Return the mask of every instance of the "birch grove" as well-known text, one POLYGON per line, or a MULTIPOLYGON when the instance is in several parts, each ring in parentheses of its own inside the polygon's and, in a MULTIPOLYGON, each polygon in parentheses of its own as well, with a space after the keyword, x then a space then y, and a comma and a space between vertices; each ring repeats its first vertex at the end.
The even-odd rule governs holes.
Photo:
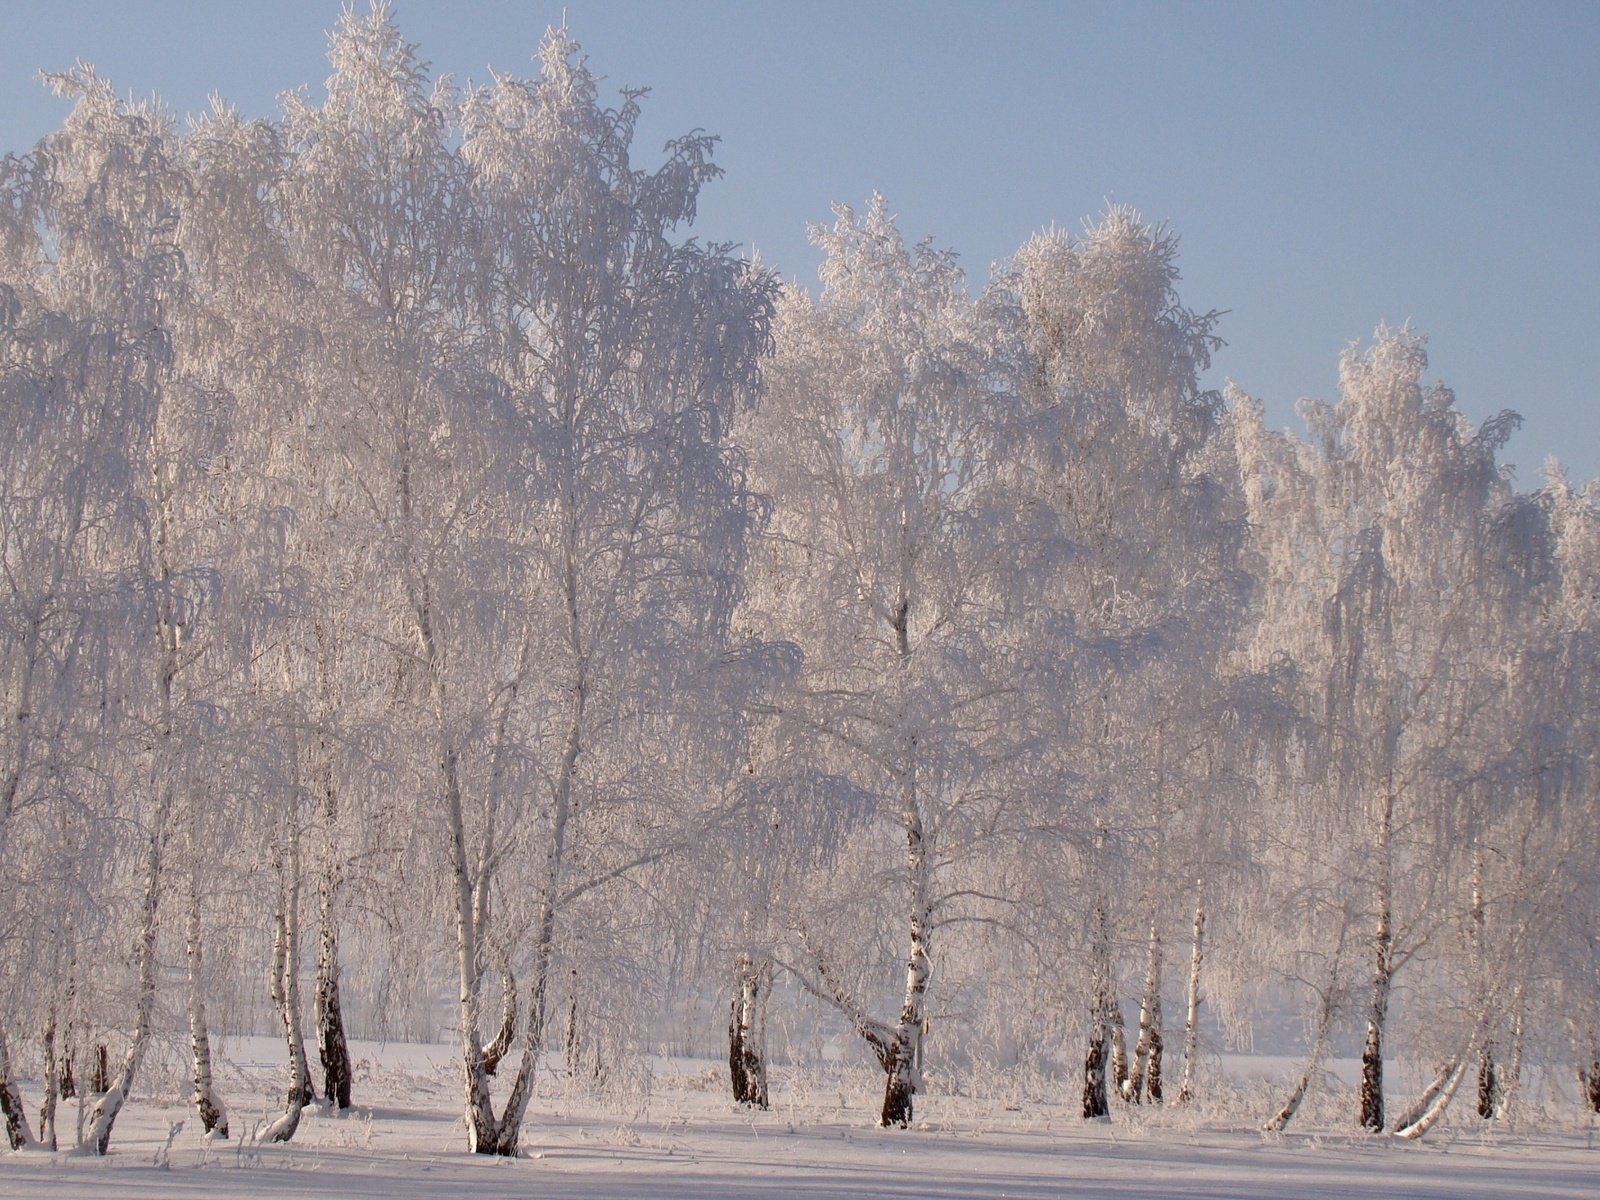
POLYGON ((939 243, 911 240, 881 195, 812 229, 821 275, 793 281, 696 230, 698 203, 720 176, 713 135, 645 138, 646 91, 609 86, 565 27, 546 34, 527 78, 437 79, 383 4, 340 18, 323 87, 285 93, 276 116, 249 120, 221 101, 191 121, 120 95, 87 65, 48 80, 69 109, 58 132, 0 162, 0 1105, 9 1146, 111 1151, 119 1112, 154 1092, 180 1094, 209 1138, 292 1140, 311 1104, 337 1115, 362 1104, 355 1037, 433 1037, 455 1048, 466 1149, 515 1156, 555 1086, 647 1090, 647 1056, 669 1042, 717 1058, 735 1104, 774 1107, 814 1041, 873 1071, 878 1124, 916 1129, 978 1064, 1030 1073, 1084 1118, 1121 1120, 1129 1105, 1216 1104, 1208 1063, 1270 1026, 1302 1064, 1248 1125, 1282 1133, 1327 1084, 1330 1058, 1358 1059, 1349 1126, 1414 1139, 1448 1121, 1505 1121, 1539 1085, 1599 1112, 1600 493, 1550 465, 1531 491, 1504 460, 1514 414, 1473 422, 1429 372, 1423 337, 1387 327, 1342 354, 1337 397, 1301 403, 1305 434, 1273 430, 1246 391, 1207 386, 1226 316, 1184 300, 1176 234, 1118 206, 1074 234, 1040 232, 980 279, 939 243), (232 1042, 267 1033, 281 1052, 282 1105, 253 1127, 227 1103, 232 1042))

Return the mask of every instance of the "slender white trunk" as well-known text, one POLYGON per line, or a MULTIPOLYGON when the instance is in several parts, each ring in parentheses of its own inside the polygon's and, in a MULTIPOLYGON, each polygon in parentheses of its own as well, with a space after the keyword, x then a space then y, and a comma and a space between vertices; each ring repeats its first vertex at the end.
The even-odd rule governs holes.
POLYGON ((1333 1011, 1332 986, 1324 990, 1321 998, 1317 1026, 1311 1049, 1298 1081, 1281 1108, 1262 1128, 1268 1132, 1281 1132, 1287 1128, 1298 1112, 1319 1067, 1325 1051, 1332 1022, 1333 1011))
POLYGON ((1279 1132, 1285 1130, 1297 1113, 1314 1078, 1329 1039, 1335 1014, 1335 1001, 1347 939, 1348 925, 1341 923, 1337 941, 1319 997, 1318 1017, 1311 1050, 1301 1076, 1291 1094, 1277 1114, 1263 1126, 1264 1131, 1279 1132))
POLYGON ((1443 1116, 1467 1071, 1470 1054, 1443 1067, 1423 1095, 1400 1119, 1395 1130, 1397 1136, 1411 1140, 1422 1137, 1443 1116))
POLYGON ((1382 1132, 1385 1122, 1383 1082, 1383 1035, 1393 976, 1393 954, 1391 913, 1392 897, 1391 840, 1394 798, 1391 786, 1386 780, 1376 838, 1375 857, 1379 872, 1376 897, 1377 917, 1373 943, 1373 981, 1361 1062, 1361 1079, 1359 1097, 1359 1124, 1371 1132, 1382 1132))
POLYGON ((1162 1103, 1162 1070, 1161 995, 1163 960, 1163 950, 1158 923, 1152 919, 1147 950, 1147 967, 1141 999, 1139 1022, 1132 1070, 1128 1083, 1127 1098, 1140 1104, 1146 1095, 1152 1103, 1162 1103))
POLYGON ((1111 1066, 1112 1083, 1118 1095, 1126 1098, 1128 1094, 1129 1064, 1126 1043, 1124 1018, 1117 998, 1114 994, 1109 997, 1107 1017, 1110 1032, 1111 1066))
POLYGON ((313 776, 322 814, 322 868, 319 884, 317 969, 314 988, 313 1009, 319 1060, 323 1071, 324 1094, 335 1112, 351 1108, 353 1071, 343 1019, 339 980, 338 919, 337 901, 342 880, 337 791, 335 782, 333 744, 330 729, 335 718, 334 675, 336 667, 332 632, 321 619, 314 624, 319 701, 318 725, 313 776))
POLYGON ((229 1136, 228 1114, 215 1089, 204 996, 201 890, 199 875, 201 850, 195 804, 192 799, 188 806, 187 850, 189 861, 186 877, 186 952, 190 1034, 192 1059, 193 1102, 201 1119, 203 1132, 223 1139, 229 1136))
POLYGON ((1113 1004, 1110 971, 1109 923, 1104 902, 1100 901, 1095 906, 1090 955, 1091 968, 1090 1029, 1085 1061, 1082 1097, 1082 1114, 1085 1119, 1106 1118, 1109 1114, 1106 1083, 1108 1015, 1113 1004))
POLYGON ((159 902, 163 868, 163 851, 172 802, 171 791, 163 789, 148 840, 139 931, 132 951, 137 975, 134 1025, 128 1049, 115 1079, 107 1081, 107 1087, 96 1101, 90 1115, 89 1144, 95 1153, 103 1155, 108 1152, 115 1121, 130 1093, 148 1041, 153 1016, 156 987, 155 976, 159 902))
POLYGON ((1203 945, 1206 919, 1203 884, 1197 883, 1197 895, 1192 937, 1191 967, 1188 980, 1183 1057, 1183 1072, 1178 1101, 1180 1105, 1193 1100, 1198 1063, 1198 1023, 1201 1000, 1201 986, 1203 958, 1203 945))
POLYGON ((284 1113, 262 1133, 262 1141, 287 1143, 296 1133, 303 1108, 311 1096, 310 1076, 303 1036, 299 979, 299 914, 301 883, 300 838, 297 819, 290 815, 286 852, 280 852, 280 898, 275 925, 273 976, 273 996, 282 1020, 290 1057, 290 1079, 284 1113))
POLYGON ((879 1123, 883 1126, 908 1126, 913 1118, 913 1098, 920 1085, 917 1068, 918 1046, 923 1030, 925 999, 930 977, 929 918, 927 899, 929 860, 920 814, 912 804, 902 814, 907 841, 907 858, 911 890, 909 936, 904 995, 894 1037, 894 1045, 879 1123))
POLYGON ((1516 1092, 1519 1087, 1524 1044, 1525 1002, 1523 982, 1519 982, 1514 990, 1511 1009, 1510 1028, 1510 1053, 1501 1082, 1495 1114, 1496 1119, 1505 1120, 1509 1117, 1516 1092))

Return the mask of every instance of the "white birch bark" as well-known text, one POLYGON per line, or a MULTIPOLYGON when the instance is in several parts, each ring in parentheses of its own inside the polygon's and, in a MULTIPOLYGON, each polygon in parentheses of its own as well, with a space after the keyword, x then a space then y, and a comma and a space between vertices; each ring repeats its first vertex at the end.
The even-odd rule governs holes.
POLYGON ((1182 1082, 1177 1100, 1178 1104, 1186 1104, 1194 1098, 1198 1061, 1198 1023, 1201 1000, 1201 985, 1206 914, 1204 899, 1203 884, 1197 883, 1197 895, 1192 937, 1191 966, 1186 994, 1186 1008, 1182 1082))
POLYGON ((284 1029, 290 1059, 290 1079, 284 1112, 263 1131, 261 1139, 267 1142, 289 1142, 297 1131, 303 1109, 311 1094, 311 1084, 302 1026, 299 975, 299 915, 301 882, 300 837, 298 822, 291 813, 286 837, 287 845, 280 853, 279 867, 280 885, 274 944, 272 992, 284 1029))
POLYGON ((187 851, 190 859, 186 876, 186 954, 193 1095, 192 1099, 202 1123, 204 1133, 222 1138, 229 1137, 228 1114, 215 1089, 204 995, 200 862, 203 851, 198 835, 195 805, 193 801, 188 805, 187 851))
POLYGON ((13 1080, 9 1047, 4 1031, 0 1028, 0 1117, 4 1122, 8 1145, 14 1150, 33 1145, 34 1139, 28 1122, 23 1098, 13 1080))
POLYGON ((1162 1103, 1161 1069, 1163 1044, 1161 1030, 1161 998, 1163 951, 1158 923, 1152 919, 1147 950, 1147 967, 1141 999, 1139 1023, 1132 1069, 1125 1094, 1133 1103, 1141 1103, 1146 1095, 1152 1103, 1162 1103))
POLYGON ((1361 1078, 1359 1096, 1359 1125, 1372 1132, 1382 1132, 1385 1124, 1383 1082, 1383 1035, 1393 975, 1393 940, 1391 920, 1391 841, 1394 801, 1392 785, 1386 777, 1374 849, 1379 873, 1376 896, 1377 914, 1373 942, 1373 980, 1361 1061, 1361 1078))
POLYGON ((108 1152, 114 1124, 130 1093, 145 1052, 152 1024, 156 987, 155 977, 159 906, 166 834, 172 803, 171 790, 163 786, 148 839, 144 870, 144 886, 139 929, 132 953, 137 976, 134 1023, 129 1045, 117 1075, 97 1099, 90 1113, 87 1143, 94 1153, 103 1155, 108 1152))
POLYGON ((1085 1119, 1099 1119, 1109 1117, 1106 1074, 1108 1057, 1108 1017, 1113 1003, 1111 981, 1108 917, 1103 900, 1095 906, 1090 952, 1091 972, 1091 990, 1089 1019, 1090 1029, 1085 1061, 1082 1097, 1082 1114, 1085 1119))

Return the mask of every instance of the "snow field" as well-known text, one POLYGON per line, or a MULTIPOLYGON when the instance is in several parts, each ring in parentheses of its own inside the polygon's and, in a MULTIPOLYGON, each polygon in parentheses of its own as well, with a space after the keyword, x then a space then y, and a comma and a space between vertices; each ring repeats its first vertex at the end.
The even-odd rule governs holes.
MULTIPOLYGON (((162 1094, 136 1096, 119 1122, 111 1154, 103 1159, 37 1151, 0 1155, 0 1195, 17 1200, 112 1195, 127 1197, 336 1197, 343 1200, 453 1196, 679 1200, 707 1197, 967 1197, 1252 1198, 1592 1197, 1600 1174, 1595 1122, 1572 1114, 1553 1133, 1484 1128, 1460 1118, 1423 1143, 1359 1136, 1332 1119, 1334 1104, 1311 1108, 1287 1137, 1254 1133, 1249 1115, 1201 1105, 1187 1112, 1115 1106, 1110 1123, 1081 1121, 1068 1094, 1051 1103, 1023 1096, 926 1093, 910 1132, 871 1126, 873 1079, 864 1069, 775 1070, 772 1111, 741 1111, 726 1100, 725 1068, 706 1061, 661 1058, 649 1063, 644 1084, 620 1095, 583 1095, 546 1071, 524 1132, 521 1159, 475 1157, 465 1151, 454 1050, 446 1046, 356 1044, 358 1108, 341 1119, 309 1108, 293 1143, 266 1146, 255 1139, 281 1106, 280 1044, 264 1038, 230 1042, 219 1074, 242 1139, 205 1141, 174 1079, 152 1077, 162 1094)), ((1287 1061, 1229 1059, 1230 1102, 1248 1110, 1293 1068, 1287 1061)), ((62 1129, 70 1130, 76 1114, 68 1101, 62 1129)), ((24 1084, 31 1105, 39 1089, 24 1084)))

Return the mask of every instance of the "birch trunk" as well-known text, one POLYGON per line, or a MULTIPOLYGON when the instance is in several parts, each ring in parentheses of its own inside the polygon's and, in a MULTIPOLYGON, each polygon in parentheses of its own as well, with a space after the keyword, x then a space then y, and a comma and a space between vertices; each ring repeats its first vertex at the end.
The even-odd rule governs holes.
MULTIPOLYGON (((898 781, 900 818, 906 841, 909 940, 903 998, 890 1055, 885 1063, 887 1078, 879 1125, 908 1127, 914 1115, 913 1098, 920 1084, 918 1066, 926 997, 931 971, 930 850, 919 799, 917 765, 920 752, 918 736, 910 727, 903 693, 899 721, 903 735, 898 781)), ((899 687, 908 688, 911 663, 909 595, 903 585, 890 623, 895 636, 899 687)))
POLYGON ((301 883, 299 834, 297 822, 290 818, 287 853, 280 860, 280 899, 275 926, 273 974, 273 996, 283 1024, 290 1057, 290 1079, 284 1113, 263 1132, 262 1140, 268 1142, 288 1142, 296 1133, 303 1108, 313 1095, 301 1021, 301 999, 299 981, 299 906, 301 883))
POLYGON ((1430 1130, 1444 1114, 1466 1073, 1470 1054, 1443 1067, 1418 1101, 1404 1113, 1396 1125, 1395 1135, 1410 1140, 1420 1138, 1430 1130))
POLYGON ((1314 1078, 1329 1040, 1334 1017, 1334 1000, 1340 976, 1342 959, 1347 943, 1348 925, 1341 924, 1338 940, 1328 968, 1325 984, 1320 993, 1317 1023, 1310 1053, 1301 1076, 1286 1102, 1276 1115, 1263 1126, 1265 1132, 1281 1132, 1286 1129, 1297 1113, 1314 1078))
POLYGON ((215 1090, 204 996, 201 889, 199 876, 201 848, 197 830, 198 819, 193 801, 188 806, 187 849, 190 861, 187 873, 186 954, 193 1095, 192 1099, 202 1123, 203 1132, 225 1139, 230 1135, 227 1112, 215 1090))
POLYGON ((1383 1034, 1393 975, 1390 842, 1393 817, 1393 795, 1386 783, 1375 848, 1380 872, 1377 897, 1377 917, 1373 943, 1373 981, 1361 1062, 1361 1077, 1359 1097, 1359 1125, 1372 1132, 1382 1132, 1385 1122, 1383 1084, 1383 1034))
POLYGON ((1133 1065, 1126 1095, 1133 1103, 1141 1103, 1146 1094, 1152 1103, 1160 1104, 1162 1100, 1162 1071, 1161 997, 1163 953, 1158 922, 1151 921, 1147 955, 1147 967, 1141 999, 1139 1022, 1133 1065))
POLYGON ((912 802, 903 810, 902 817, 907 839, 907 857, 911 891, 909 938, 904 995, 887 1070, 885 1095, 879 1123, 883 1126, 908 1126, 913 1118, 913 1099, 920 1082, 917 1069, 918 1048, 924 1017, 924 1003, 930 975, 929 920, 927 897, 928 853, 920 814, 912 802))
POLYGON ((1197 883, 1197 895, 1192 937, 1191 968, 1188 981, 1183 1056, 1183 1075, 1177 1102, 1182 1105, 1193 1100, 1198 1061, 1198 1022, 1201 999, 1200 988, 1203 959, 1203 945, 1206 917, 1201 887, 1197 883))
POLYGON ((1262 1128, 1267 1132, 1282 1132, 1287 1128, 1297 1114, 1318 1069, 1328 1041, 1333 1016, 1332 991, 1331 985, 1322 995, 1319 1011, 1318 1022, 1312 1046, 1303 1070, 1295 1086, 1281 1108, 1262 1128))
MULTIPOLYGON (((1472 974, 1480 1013, 1486 1013, 1489 1005, 1485 940, 1486 916, 1483 892, 1483 857, 1481 848, 1474 846, 1469 935, 1471 939, 1471 954, 1472 974)), ((1492 1040, 1486 1039, 1478 1054, 1477 1114, 1484 1119, 1494 1119, 1498 1106, 1499 1081, 1494 1058, 1492 1040)))
POLYGON ((1523 985, 1520 981, 1514 990, 1510 1023, 1510 1054, 1501 1081, 1495 1113, 1496 1120, 1505 1120, 1509 1117, 1512 1103, 1520 1081, 1524 1036, 1524 998, 1523 985))
POLYGON ((770 1107, 765 1048, 765 1012, 773 968, 769 959, 757 965, 750 955, 742 953, 736 959, 735 993, 730 1006, 729 1035, 729 1062, 734 1102, 764 1109, 770 1107))
POLYGON ((484 1069, 487 1074, 493 1075, 513 1044, 516 1034, 516 1024, 518 1015, 517 982, 510 966, 508 957, 502 956, 500 967, 502 984, 501 1011, 500 1027, 494 1039, 484 1049, 484 1069))
MULTIPOLYGON (((108 1151, 115 1122, 130 1093, 148 1041, 155 1002, 155 978, 159 899, 162 879, 165 838, 172 802, 171 792, 163 790, 147 848, 139 931, 133 950, 137 979, 134 1025, 128 1049, 115 1079, 95 1080, 107 1084, 93 1106, 87 1139, 94 1153, 104 1156, 108 1151)), ((105 1073, 105 1049, 102 1045, 98 1073, 105 1073)))
POLYGON ((12 1078, 9 1046, 2 1029, 0 1029, 0 1117, 4 1122, 8 1145, 14 1151, 35 1144, 28 1123, 23 1099, 12 1078))
POLYGON ((1111 1074, 1116 1093, 1124 1098, 1128 1096, 1129 1066, 1125 1034, 1125 1023, 1118 998, 1113 994, 1108 997, 1107 1021, 1109 1026, 1111 1055, 1111 1074))
POLYGON ((1095 907, 1093 940, 1090 952, 1091 968, 1090 1031, 1085 1059, 1082 1098, 1082 1112, 1085 1119, 1105 1118, 1109 1116, 1106 1080, 1108 1049, 1108 1013, 1112 1003, 1108 920, 1103 901, 1095 907))
POLYGON ((42 1039, 43 1049, 43 1094, 40 1117, 39 1141, 44 1148, 53 1151, 57 1149, 57 1138, 55 1129, 59 1079, 56 1042, 56 1012, 53 1003, 48 1014, 42 1039))

